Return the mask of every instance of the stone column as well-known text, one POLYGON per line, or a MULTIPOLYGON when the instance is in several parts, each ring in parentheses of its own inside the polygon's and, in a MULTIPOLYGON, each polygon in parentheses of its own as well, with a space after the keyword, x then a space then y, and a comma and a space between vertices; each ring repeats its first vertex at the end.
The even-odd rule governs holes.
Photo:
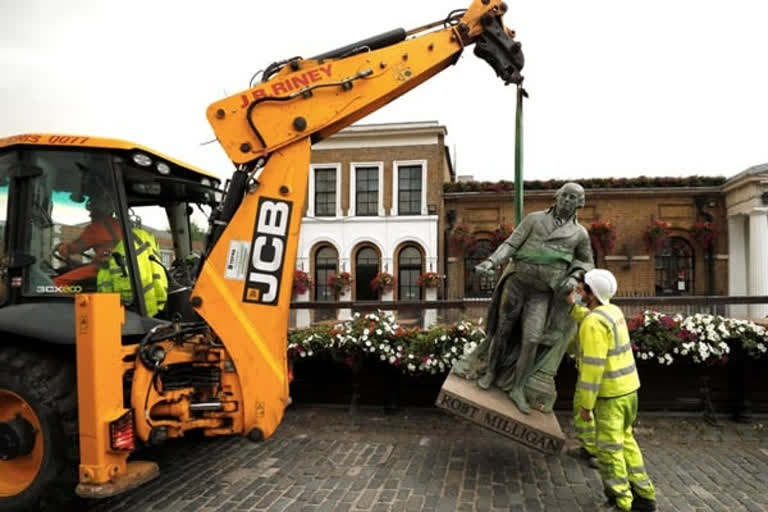
MULTIPOLYGON (((311 311, 308 309, 295 309, 295 324, 296 328, 308 328, 311 324, 311 311)), ((296 296, 296 302, 309 302, 309 290, 306 290, 305 292, 296 296)))
MULTIPOLYGON (((337 319, 342 321, 350 319, 352 315, 352 310, 349 308, 342 308, 338 310, 337 319)), ((345 302, 351 302, 352 295, 351 292, 351 287, 339 294, 339 299, 338 301, 340 306, 345 302)))
MULTIPOLYGON (((733 215, 728 218, 728 294, 732 296, 743 296, 747 295, 747 252, 745 233, 746 229, 746 216, 742 215, 733 215)), ((748 313, 747 305, 730 305, 728 308, 728 316, 736 318, 746 318, 748 313)))
MULTIPOLYGON (((750 296, 768 296, 768 210, 761 208, 751 211, 749 218, 749 260, 748 291, 750 296)), ((750 318, 765 318, 768 314, 768 304, 751 304, 748 308, 748 314, 750 318)))
MULTIPOLYGON (((431 308, 424 311, 424 329, 428 329, 437 322, 437 309, 431 308)), ((437 300, 437 288, 429 287, 425 289, 425 300, 430 301, 437 300)))

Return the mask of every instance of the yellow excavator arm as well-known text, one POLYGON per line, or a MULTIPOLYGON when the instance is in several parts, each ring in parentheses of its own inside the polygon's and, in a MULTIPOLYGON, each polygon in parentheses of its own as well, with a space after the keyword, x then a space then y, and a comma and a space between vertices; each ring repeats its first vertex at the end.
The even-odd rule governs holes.
POLYGON ((207 116, 218 140, 232 161, 238 164, 244 164, 266 156, 291 143, 307 137, 317 142, 360 119, 414 88, 455 62, 465 46, 476 43, 476 53, 489 62, 505 83, 520 83, 523 58, 519 43, 514 40, 514 33, 505 28, 501 19, 508 7, 499 0, 475 0, 468 10, 453 12, 444 20, 408 31, 397 29, 308 59, 296 58, 274 64, 266 69, 261 83, 254 87, 214 103, 207 109, 207 116))
POLYGON ((508 8, 499 0, 475 0, 468 9, 451 13, 443 20, 409 31, 399 29, 308 59, 296 58, 269 66, 259 85, 212 104, 206 113, 221 145, 238 168, 232 178, 224 201, 212 220, 214 224, 206 258, 192 294, 192 304, 220 338, 231 357, 240 382, 243 432, 254 438, 269 437, 281 421, 288 396, 286 357, 288 318, 300 225, 306 196, 311 144, 331 135, 381 107, 453 64, 466 46, 475 44, 475 53, 489 63, 505 84, 520 83, 523 55, 513 33, 500 20, 508 8))

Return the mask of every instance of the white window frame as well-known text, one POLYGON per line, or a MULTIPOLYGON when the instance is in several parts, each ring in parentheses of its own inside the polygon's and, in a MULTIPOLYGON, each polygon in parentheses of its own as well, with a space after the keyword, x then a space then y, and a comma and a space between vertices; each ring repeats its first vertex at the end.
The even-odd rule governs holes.
POLYGON ((399 215, 399 189, 398 185, 399 177, 399 167, 406 166, 421 165, 422 169, 422 174, 421 178, 422 182, 421 205, 421 215, 427 215, 426 195, 427 189, 427 160, 423 159, 424 160, 409 160, 393 161, 393 171, 392 192, 393 202, 391 210, 391 215, 399 215))
MULTIPOLYGON (((315 203, 315 169, 323 169, 334 168, 336 175, 336 191, 335 202, 336 218, 340 218, 342 216, 341 209, 341 163, 319 163, 315 164, 310 164, 308 194, 307 217, 316 217, 314 209, 315 203)), ((321 216, 320 218, 333 218, 331 217, 321 216)))
POLYGON ((356 201, 356 172, 358 167, 364 167, 368 168, 373 167, 378 167, 378 200, 377 215, 381 217, 384 216, 383 193, 384 178, 383 171, 384 168, 383 161, 374 162, 354 162, 350 164, 350 170, 349 215, 352 216, 357 216, 356 201))

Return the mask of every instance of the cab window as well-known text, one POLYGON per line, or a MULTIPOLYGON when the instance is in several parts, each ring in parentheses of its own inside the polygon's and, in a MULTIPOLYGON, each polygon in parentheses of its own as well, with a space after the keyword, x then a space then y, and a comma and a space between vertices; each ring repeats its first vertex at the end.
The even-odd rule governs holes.
POLYGON ((7 214, 11 163, 16 161, 15 153, 9 152, 0 154, 0 262, 6 253, 6 236, 7 214))
POLYGON ((97 273, 109 263, 113 249, 124 239, 118 217, 108 153, 52 150, 39 149, 28 153, 24 159, 26 165, 35 170, 29 191, 28 222, 24 252, 34 258, 35 263, 29 266, 25 273, 23 290, 26 295, 72 295, 76 293, 98 291, 97 273))

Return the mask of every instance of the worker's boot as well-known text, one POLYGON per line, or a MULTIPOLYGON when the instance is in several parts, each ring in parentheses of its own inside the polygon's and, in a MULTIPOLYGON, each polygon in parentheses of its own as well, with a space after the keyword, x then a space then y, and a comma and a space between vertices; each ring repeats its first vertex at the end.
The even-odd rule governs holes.
POLYGON ((651 512, 656 511, 656 504, 655 500, 652 500, 636 495, 633 498, 631 511, 644 512, 651 512))
POLYGON ((531 408, 528 403, 525 395, 523 387, 514 387, 508 394, 509 397, 522 413, 526 414, 530 414, 531 408))

